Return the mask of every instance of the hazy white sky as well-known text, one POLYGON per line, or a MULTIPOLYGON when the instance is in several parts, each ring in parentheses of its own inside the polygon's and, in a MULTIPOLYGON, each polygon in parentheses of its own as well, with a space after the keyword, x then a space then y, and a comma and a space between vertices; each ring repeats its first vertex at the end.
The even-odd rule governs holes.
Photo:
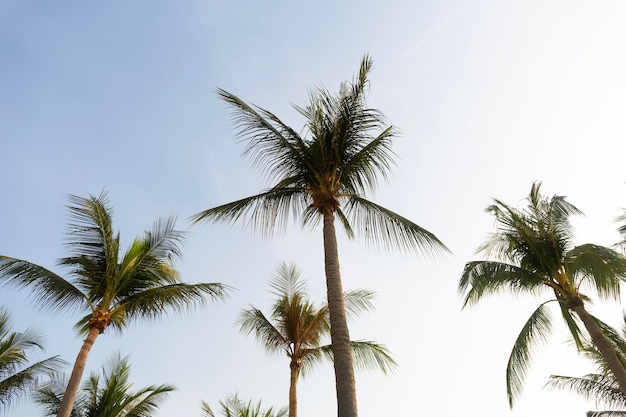
MULTIPOLYGON (((569 346, 559 322, 548 346, 538 352, 523 395, 512 412, 506 403, 504 371, 513 341, 538 300, 497 297, 474 309, 462 312, 456 287, 462 268, 494 225, 484 210, 494 196, 511 204, 521 203, 534 180, 542 180, 544 193, 564 195, 588 215, 576 222, 578 243, 612 244, 618 240, 614 219, 626 205, 624 168, 626 115, 626 3, 619 1, 345 1, 341 2, 113 1, 105 2, 0 0, 0 128, 2 196, 0 207, 0 254, 26 259, 57 271, 54 261, 65 254, 66 194, 86 196, 108 188, 115 213, 115 224, 127 244, 161 215, 179 214, 178 228, 189 229, 188 217, 204 209, 255 193, 267 186, 241 157, 228 111, 213 92, 217 86, 270 110, 299 131, 303 122, 290 103, 305 105, 308 89, 323 84, 334 92, 341 81, 352 79, 365 52, 374 59, 369 102, 403 133, 396 143, 398 169, 372 198, 435 233, 455 254, 438 260, 381 252, 340 236, 339 246, 344 287, 375 289, 377 310, 352 323, 351 336, 386 343, 401 366, 391 377, 369 372, 356 375, 361 417, 389 415, 579 416, 596 406, 568 393, 542 389, 549 374, 581 375, 591 370, 569 346)), ((276 406, 287 405, 288 363, 285 357, 268 357, 254 340, 239 336, 233 320, 250 302, 263 309, 271 303, 267 283, 280 261, 298 263, 316 301, 324 298, 321 230, 301 231, 298 227, 267 241, 238 226, 201 225, 191 228, 184 259, 178 265, 186 282, 219 281, 238 288, 227 302, 209 306, 204 310, 130 326, 122 337, 110 331, 98 339, 89 359, 87 373, 98 368, 116 351, 130 355, 136 386, 170 383, 179 388, 161 408, 158 416, 199 416, 201 399, 213 404, 232 392, 276 406)), ((35 309, 23 292, 1 288, 0 303, 12 310, 16 331, 33 325, 46 336, 47 355, 59 354, 72 363, 82 342, 72 330, 78 314, 46 314, 35 309)), ((335 415, 334 381, 330 364, 299 383, 300 416, 335 415)), ((608 322, 619 324, 622 307, 601 308, 597 305, 590 308, 608 322)), ((9 414, 15 417, 37 415, 38 410, 26 402, 9 414)))

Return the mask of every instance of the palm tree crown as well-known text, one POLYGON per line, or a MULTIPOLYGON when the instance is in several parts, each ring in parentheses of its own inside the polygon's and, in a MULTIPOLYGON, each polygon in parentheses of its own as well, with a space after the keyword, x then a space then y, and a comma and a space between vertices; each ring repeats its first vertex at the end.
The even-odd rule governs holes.
POLYGON ((578 347, 582 347, 580 327, 572 312, 582 321, 593 342, 612 365, 612 372, 622 373, 626 382, 626 373, 603 335, 597 320, 586 311, 583 303, 589 299, 580 290, 585 285, 594 288, 601 298, 618 298, 620 290, 620 284, 626 275, 626 259, 612 249, 592 244, 573 246, 573 233, 569 218, 582 213, 562 196, 544 197, 540 192, 541 183, 534 183, 527 198, 528 206, 521 211, 496 199, 486 210, 496 218, 497 229, 478 250, 495 260, 469 261, 465 266, 459 285, 459 291, 465 295, 464 306, 473 305, 480 301, 483 296, 503 291, 536 295, 550 288, 555 298, 542 303, 529 319, 515 342, 507 367, 507 394, 511 405, 520 392, 527 367, 530 361, 530 351, 533 343, 544 340, 550 330, 550 314, 545 303, 556 301, 578 347))
POLYGON ((179 311, 186 307, 204 304, 206 295, 218 300, 226 295, 226 288, 222 284, 214 283, 187 284, 181 281, 173 262, 180 254, 184 234, 174 229, 174 217, 158 220, 152 229, 146 230, 143 236, 135 239, 124 253, 120 253, 120 234, 114 232, 112 224, 112 210, 105 192, 98 197, 84 198, 70 195, 70 221, 67 245, 71 255, 60 260, 59 265, 68 269, 72 280, 68 280, 41 266, 22 260, 0 255, 0 282, 31 289, 39 305, 52 310, 82 309, 87 314, 75 325, 86 337, 77 358, 65 392, 64 400, 58 416, 68 417, 75 397, 89 352, 98 335, 110 326, 118 330, 124 329, 131 320, 159 317, 169 309, 179 311))
MULTIPOLYGON (((173 387, 165 384, 148 386, 135 391, 131 391, 133 385, 130 381, 130 368, 128 357, 122 357, 116 353, 106 366, 102 368, 101 373, 95 372, 83 383, 71 414, 72 417, 148 417, 154 415, 160 403, 167 398, 173 387)), ((44 409, 44 416, 52 416, 56 415, 60 406, 66 384, 63 380, 57 379, 39 387, 36 392, 35 400, 44 409)))
MULTIPOLYGON (((267 351, 287 355, 290 360, 290 374, 289 417, 297 417, 297 402, 296 385, 301 372, 303 376, 324 358, 333 359, 331 345, 322 343, 330 334, 329 310, 327 304, 316 306, 308 300, 305 281, 300 280, 300 271, 293 265, 283 264, 279 267, 271 285, 273 295, 277 296, 269 319, 261 311, 253 306, 249 309, 243 310, 238 321, 241 331, 245 334, 254 334, 264 345, 267 351)), ((356 367, 369 368, 375 366, 385 373, 395 368, 396 364, 384 346, 368 340, 350 341, 356 367)), ((372 309, 371 300, 374 294, 365 290, 346 291, 344 295, 347 314, 353 315, 372 309)))
POLYGON ((352 83, 343 83, 337 96, 322 87, 311 92, 308 105, 294 108, 306 118, 305 135, 301 135, 270 112, 259 107, 249 105, 235 95, 220 89, 217 94, 234 109, 234 120, 240 135, 247 143, 244 154, 274 185, 258 194, 200 212, 192 217, 192 221, 218 221, 235 222, 243 216, 254 229, 265 234, 284 229, 292 217, 300 219, 303 225, 314 226, 321 221, 323 225, 325 267, 338 405, 339 417, 357 417, 356 393, 348 327, 346 323, 334 221, 336 216, 350 238, 357 232, 369 241, 388 249, 395 248, 420 252, 448 251, 435 235, 407 219, 365 198, 366 193, 376 188, 379 178, 386 178, 393 163, 392 140, 396 135, 394 127, 386 127, 381 112, 365 106, 365 92, 372 63, 367 55, 362 61, 358 75, 352 83))
POLYGON ((10 325, 10 313, 5 309, 0 307, 0 411, 8 409, 14 401, 31 390, 40 376, 55 372, 66 363, 55 356, 29 365, 28 356, 31 350, 43 349, 39 336, 31 328, 21 333, 13 331, 10 325))

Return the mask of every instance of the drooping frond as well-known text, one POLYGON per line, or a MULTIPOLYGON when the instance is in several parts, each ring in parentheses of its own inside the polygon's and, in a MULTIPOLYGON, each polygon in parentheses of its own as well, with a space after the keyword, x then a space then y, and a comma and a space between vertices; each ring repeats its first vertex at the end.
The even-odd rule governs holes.
POLYGON ((626 258, 621 254, 609 248, 592 244, 585 244, 571 249, 567 254, 565 258, 565 267, 569 275, 577 279, 578 285, 585 284, 595 289, 600 297, 605 298, 619 299, 620 291, 620 285, 626 277, 626 258))
POLYGON ((410 252, 435 253, 449 252, 445 245, 432 233, 403 217, 383 207, 353 194, 347 200, 342 210, 347 216, 353 228, 364 236, 367 240, 375 245, 380 245, 386 249, 398 249, 410 252))
POLYGON ((290 343, 285 337, 265 316, 261 311, 250 305, 250 309, 243 310, 236 322, 239 327, 242 334, 246 335, 253 334, 264 346, 269 352, 278 352, 287 351, 290 343))
POLYGON ((203 283, 191 284, 181 283, 179 284, 167 285, 150 288, 116 301, 111 310, 112 326, 121 329, 129 320, 152 319, 163 316, 170 310, 179 312, 196 307, 203 306, 206 302, 206 295, 215 300, 220 300, 228 296, 229 287, 219 283, 203 283))
POLYGON ((359 289, 355 290, 349 290, 344 292, 344 303, 346 314, 348 319, 353 318, 364 312, 372 311, 374 307, 372 302, 375 296, 373 291, 365 289, 359 289))
POLYGON ((18 288, 29 288, 36 304, 39 308, 52 310, 57 308, 66 309, 83 308, 90 303, 83 293, 71 283, 58 275, 45 268, 21 259, 12 258, 5 256, 0 256, 0 284, 14 286, 18 288))
POLYGON ((517 294, 521 292, 532 293, 536 293, 545 287, 544 277, 533 273, 517 266, 499 262, 487 261, 473 261, 466 264, 461 278, 459 284, 458 290, 460 294, 465 294, 463 307, 477 304, 481 300, 483 296, 492 294, 503 291, 508 291, 513 294, 517 294))
POLYGON ((559 307, 563 318, 568 328, 573 341, 575 345, 579 351, 583 351, 586 345, 585 334, 581 330, 575 316, 573 316, 571 311, 562 303, 559 302, 559 307))
MULTIPOLYGON (((583 377, 575 377, 554 375, 550 376, 546 386, 551 389, 565 390, 574 392, 587 400, 601 402, 609 408, 615 407, 626 408, 626 402, 623 394, 615 382, 596 374, 590 374, 583 377)), ((626 410, 621 411, 626 413, 626 410)))
POLYGON ((193 224, 201 221, 234 223, 242 217, 245 225, 264 236, 270 236, 275 232, 284 230, 292 217, 298 218, 310 203, 306 198, 306 190, 296 187, 275 187, 263 193, 206 210, 191 217, 193 224))
POLYGON ((506 376, 507 388, 507 393, 509 404, 512 408, 514 402, 521 393, 526 373, 532 360, 532 348, 538 344, 546 342, 547 337, 551 330, 551 315, 546 307, 546 303, 542 303, 532 314, 523 327, 513 347, 507 366, 506 376))
MULTIPOLYGON (((356 369, 365 370, 377 369, 386 374, 395 371, 398 366, 396 362, 392 357, 386 346, 372 341, 362 340, 350 341, 350 345, 356 369)), ((320 347, 320 351, 328 360, 333 361, 334 359, 330 344, 320 347)))

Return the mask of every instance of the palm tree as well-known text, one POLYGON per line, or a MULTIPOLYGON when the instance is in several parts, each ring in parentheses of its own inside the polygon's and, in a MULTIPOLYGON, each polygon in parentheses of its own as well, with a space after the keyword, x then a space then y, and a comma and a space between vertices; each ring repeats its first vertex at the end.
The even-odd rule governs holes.
POLYGON ((223 90, 218 90, 219 96, 234 108, 235 122, 247 144, 244 154, 275 184, 259 194, 200 212, 192 217, 192 221, 222 221, 233 222, 249 214, 249 225, 265 234, 284 229, 292 216, 302 220, 303 225, 313 226, 322 221, 326 280, 338 404, 338 416, 343 417, 357 417, 356 393, 349 335, 344 304, 334 219, 338 219, 351 239, 357 230, 372 242, 387 248, 397 248, 416 251, 446 251, 445 246, 431 233, 407 219, 364 198, 365 193, 375 188, 379 177, 386 178, 392 163, 391 141, 397 133, 393 127, 384 127, 382 113, 365 106, 365 91, 372 62, 366 55, 361 63, 359 74, 354 82, 342 84, 338 95, 334 96, 322 87, 311 93, 308 107, 294 107, 306 120, 307 135, 302 136, 267 110, 246 104, 243 100, 223 90))
POLYGON ((125 253, 120 253, 120 235, 114 233, 112 225, 112 210, 108 203, 107 195, 104 191, 100 196, 85 198, 70 195, 70 219, 68 245, 71 249, 71 256, 59 260, 59 265, 68 268, 72 280, 68 280, 47 269, 24 260, 0 256, 0 282, 20 287, 29 287, 42 307, 54 310, 70 310, 79 308, 88 313, 75 326, 86 336, 76 359, 59 411, 59 417, 69 417, 79 386, 89 352, 97 338, 108 326, 121 331, 133 320, 160 317, 170 308, 178 312, 184 308, 204 304, 206 294, 216 300, 225 296, 226 288, 222 284, 214 283, 186 284, 182 282, 173 264, 174 258, 181 256, 181 245, 185 234, 175 230, 173 217, 158 220, 152 229, 145 231, 144 236, 135 239, 125 253))
MULTIPOLYGON (((301 371, 303 375, 324 358, 333 359, 331 345, 322 345, 323 339, 330 334, 328 304, 317 307, 308 300, 305 283, 299 280, 301 272, 293 265, 281 264, 271 284, 274 294, 277 298, 273 305, 271 314, 269 319, 258 309, 253 306, 243 311, 238 321, 241 331, 247 335, 253 333, 264 345, 269 352, 286 353, 290 360, 289 417, 297 417, 297 381, 301 371)), ((360 340, 350 342, 356 365, 364 368, 378 366, 384 373, 397 366, 385 346, 369 341, 360 340)), ((371 300, 373 293, 361 290, 344 292, 346 312, 353 315, 372 308, 371 300)))
MULTIPOLYGON (((260 399, 257 403, 253 403, 251 399, 247 403, 240 399, 236 393, 235 394, 231 394, 224 400, 219 401, 223 417, 286 417, 287 413, 287 409, 283 408, 276 410, 272 407, 266 409, 262 409, 260 399)), ((208 403, 202 401, 202 417, 216 417, 216 415, 210 407, 208 403)))
MULTIPOLYGON (((168 397, 169 392, 175 389, 169 385, 151 385, 132 392, 131 389, 133 385, 130 381, 130 366, 128 362, 128 357, 122 357, 117 353, 106 366, 102 368, 101 373, 94 372, 82 385, 71 413, 71 417, 145 417, 152 416, 157 409, 159 404, 168 397)), ((35 400, 44 410, 44 416, 54 416, 59 410, 63 396, 65 381, 58 379, 40 387, 35 392, 35 400)))
POLYGON ((608 342, 597 320, 585 309, 585 302, 590 299, 579 291, 582 285, 593 286, 601 298, 619 298, 620 283, 626 276, 626 261, 624 257, 612 249, 592 244, 586 244, 574 247, 570 216, 583 213, 561 196, 546 197, 540 194, 541 183, 537 182, 532 185, 528 198, 528 205, 523 211, 507 205, 498 199, 485 210, 495 217, 498 229, 478 250, 494 260, 471 261, 466 264, 459 285, 459 293, 465 293, 464 307, 478 303, 483 296, 502 291, 538 295, 543 290, 551 290, 555 298, 541 303, 523 327, 513 347, 507 366, 506 378, 508 399, 511 407, 515 398, 520 394, 526 370, 529 363, 533 344, 545 339, 551 327, 547 303, 556 302, 577 346, 582 349, 581 331, 575 317, 581 320, 593 343, 601 353, 609 367, 619 382, 622 392, 626 392, 626 371, 608 342))
POLYGON ((43 349, 40 338, 31 328, 21 333, 13 331, 10 325, 10 313, 5 309, 0 307, 0 410, 8 409, 13 401, 30 391, 40 376, 58 371, 66 363, 56 356, 28 365, 28 356, 32 350, 43 349))
MULTIPOLYGON (((597 404, 602 404, 613 409, 612 410, 592 411, 587 412, 587 417, 626 417, 626 395, 622 392, 615 376, 609 369, 602 355, 595 346, 584 339, 584 348, 581 353, 595 365, 597 372, 580 377, 551 375, 546 385, 550 388, 573 391, 588 400, 592 400, 597 404)), ((622 329, 621 334, 606 324, 599 322, 611 346, 616 353, 622 364, 626 366, 626 325, 622 329)))

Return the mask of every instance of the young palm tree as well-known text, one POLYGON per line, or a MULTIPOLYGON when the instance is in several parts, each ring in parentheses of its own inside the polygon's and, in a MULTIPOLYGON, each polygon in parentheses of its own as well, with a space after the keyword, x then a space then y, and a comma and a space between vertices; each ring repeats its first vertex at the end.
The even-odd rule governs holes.
MULTIPOLYGON (((133 385, 130 381, 130 366, 128 362, 128 357, 121 357, 117 353, 108 364, 102 368, 101 374, 94 372, 82 385, 71 413, 71 417, 145 417, 152 416, 157 410, 160 403, 168 397, 169 392, 175 389, 169 385, 151 385, 132 392, 131 389, 133 385)), ((56 415, 60 407, 64 393, 65 381, 57 380, 41 386, 35 391, 35 401, 44 409, 44 416, 49 417, 56 415)))
POLYGON ((0 411, 8 409, 14 401, 31 390, 40 376, 58 371, 66 363, 56 356, 28 365, 28 356, 30 351, 43 348, 39 336, 29 329, 21 333, 12 331, 10 324, 10 313, 5 309, 0 307, 0 411))
MULTIPOLYGON (((322 344, 324 338, 330 334, 328 305, 315 306, 308 299, 305 282, 299 280, 300 272, 295 266, 283 264, 279 267, 271 286, 274 294, 277 298, 273 305, 271 316, 267 318, 261 311, 253 306, 249 309, 243 311, 238 321, 241 331, 247 335, 253 333, 264 345, 269 352, 278 353, 286 353, 290 360, 289 417, 297 417, 297 381, 301 371, 303 375, 324 358, 333 359, 331 346, 322 344)), ((369 341, 350 341, 356 365, 366 368, 376 366, 385 373, 397 366, 385 346, 369 341)), ((344 292, 345 307, 348 314, 354 314, 371 309, 372 293, 364 290, 344 292)))
POLYGON ((573 234, 569 218, 581 212, 561 196, 545 197, 540 194, 540 183, 533 183, 529 196, 527 209, 519 210, 497 200, 486 210, 496 217, 497 230, 478 250, 494 260, 471 261, 466 264, 459 285, 459 291, 465 294, 464 307, 478 303, 483 296, 503 291, 536 295, 543 290, 551 290, 555 298, 542 303, 527 321, 516 341, 509 359, 506 376, 508 400, 511 406, 521 390, 533 343, 544 340, 550 329, 550 314, 546 304, 551 301, 556 301, 578 347, 582 348, 581 333, 575 317, 581 320, 593 343, 599 350, 618 381, 622 391, 626 393, 626 371, 604 335, 597 319, 589 314, 585 307, 588 297, 581 293, 581 286, 586 285, 594 288, 601 298, 619 298, 620 284, 626 275, 626 259, 615 251, 605 247, 589 244, 573 247, 573 234))
MULTIPOLYGON (((247 403, 240 399, 236 393, 230 395, 224 400, 219 401, 223 417, 287 417, 287 409, 283 408, 276 410, 272 407, 265 409, 261 409, 261 401, 254 403, 250 399, 247 403)), ((202 417, 216 417, 216 415, 206 402, 202 402, 202 417)))
MULTIPOLYGON (((581 377, 577 377, 554 375, 550 376, 547 387, 568 390, 575 392, 588 400, 592 400, 597 404, 603 404, 612 410, 592 411, 587 412, 587 417, 626 417, 626 395, 621 391, 617 380, 614 375, 609 369, 601 353, 585 339, 582 354, 595 364, 597 372, 581 377)), ((626 365, 626 326, 622 328, 621 334, 606 324, 599 322, 610 344, 623 365, 626 365)))
POLYGON ((30 287, 39 305, 55 310, 68 310, 79 308, 88 313, 75 326, 86 336, 77 357, 58 413, 59 417, 69 417, 79 386, 89 352, 98 336, 109 326, 121 331, 133 320, 159 317, 171 308, 176 311, 204 303, 206 294, 215 299, 224 298, 226 289, 222 284, 214 283, 187 284, 182 282, 173 264, 174 259, 181 255, 181 245, 184 234, 174 229, 174 218, 161 219, 140 238, 136 238, 124 253, 120 253, 120 236, 114 232, 112 225, 112 211, 105 192, 98 197, 85 198, 70 196, 70 219, 68 245, 71 249, 71 256, 59 260, 60 265, 69 269, 70 281, 47 269, 24 260, 0 256, 0 282, 20 287, 30 287))
POLYGON ((405 218, 366 199, 365 193, 375 188, 378 179, 386 177, 392 163, 391 142, 397 132, 391 127, 384 127, 381 112, 365 107, 365 90, 372 61, 366 56, 362 62, 358 76, 352 84, 343 84, 337 97, 322 88, 311 94, 308 106, 304 108, 294 107, 306 118, 308 135, 302 136, 267 110, 250 106, 237 97, 223 90, 218 90, 219 96, 234 108, 235 122, 247 144, 244 154, 274 183, 272 187, 256 195, 206 210, 192 217, 193 221, 224 221, 233 222, 249 214, 249 225, 263 233, 270 233, 284 228, 292 216, 302 219, 303 225, 315 225, 322 221, 326 279, 338 404, 339 417, 357 417, 356 394, 349 333, 346 321, 334 220, 337 217, 350 238, 355 236, 355 229, 376 244, 386 247, 429 252, 447 249, 433 234, 405 218))

